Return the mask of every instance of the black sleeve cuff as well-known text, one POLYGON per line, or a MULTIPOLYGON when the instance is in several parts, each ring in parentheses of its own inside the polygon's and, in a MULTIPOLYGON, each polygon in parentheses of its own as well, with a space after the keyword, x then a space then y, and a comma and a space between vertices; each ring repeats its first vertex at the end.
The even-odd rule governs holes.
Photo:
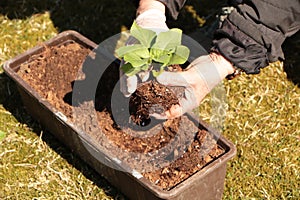
POLYGON ((221 29, 218 29, 215 33, 212 51, 216 51, 218 52, 227 59, 232 62, 235 66, 239 68, 243 71, 248 74, 258 74, 260 71, 260 69, 265 67, 269 64, 268 55, 267 49, 262 45, 258 43, 248 36, 241 31, 228 20, 226 19, 223 23, 221 29))
POLYGON ((268 66, 270 62, 274 62, 280 60, 284 60, 284 55, 281 47, 286 38, 292 35, 298 31, 300 27, 300 16, 298 11, 300 7, 299 0, 290 0, 286 1, 276 0, 271 1, 251 0, 228 0, 235 8, 227 17, 220 28, 215 32, 212 51, 213 50, 218 52, 234 64, 238 68, 249 74, 255 74, 259 73, 261 68, 268 66))
POLYGON ((170 14, 173 19, 177 19, 179 13, 181 9, 184 5, 186 1, 187 0, 156 0, 162 3, 166 6, 168 10, 167 10, 169 14, 170 14))

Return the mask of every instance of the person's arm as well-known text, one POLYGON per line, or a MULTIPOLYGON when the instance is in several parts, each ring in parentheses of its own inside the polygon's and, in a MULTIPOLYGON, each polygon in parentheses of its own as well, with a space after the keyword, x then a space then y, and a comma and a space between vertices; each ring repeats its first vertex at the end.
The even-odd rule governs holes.
POLYGON ((157 0, 140 0, 139 3, 139 5, 137 9, 137 16, 146 11, 151 9, 155 9, 159 10, 163 13, 165 13, 165 5, 161 2, 157 0))
POLYGON ((300 0, 290 0, 286 1, 278 0, 232 0, 231 2, 236 8, 223 23, 221 27, 216 31, 212 49, 209 55, 202 56, 193 61, 187 71, 181 72, 164 72, 156 78, 160 83, 171 86, 185 86, 185 96, 180 100, 180 104, 171 108, 170 110, 161 115, 154 115, 158 118, 175 118, 192 109, 198 106, 202 100, 211 90, 214 87, 226 77, 236 72, 236 68, 243 70, 248 74, 252 74, 259 73, 261 68, 265 67, 270 63, 284 58, 281 46, 285 38, 293 34, 299 30, 300 26, 300 0))
POLYGON ((160 32, 168 30, 168 28, 166 22, 165 9, 165 5, 159 1, 157 0, 140 0, 139 3, 136 14, 136 18, 135 20, 138 25, 144 28, 147 28, 156 32, 160 32))
MULTIPOLYGON (((300 10, 300 0, 228 0, 229 4, 237 8, 227 18, 220 29, 216 31, 213 43, 213 51, 217 51, 237 67, 249 74, 255 74, 259 73, 261 68, 265 67, 271 62, 284 59, 284 55, 282 51, 281 46, 285 39, 295 33, 299 30, 300 22, 299 16, 300 10)), ((176 19, 186 0, 157 0, 165 5, 168 11, 174 19, 176 19)))
POLYGON ((212 50, 218 52, 235 65, 236 67, 241 69, 248 74, 256 74, 260 72, 260 69, 266 67, 271 62, 284 59, 284 55, 282 51, 281 46, 285 39, 299 30, 300 26, 300 0, 294 0, 230 0, 231 4, 236 8, 225 20, 220 28, 215 33, 212 50))
POLYGON ((168 13, 174 18, 172 19, 177 19, 178 15, 180 11, 184 5, 186 1, 187 0, 156 0, 162 3, 166 6, 168 13))

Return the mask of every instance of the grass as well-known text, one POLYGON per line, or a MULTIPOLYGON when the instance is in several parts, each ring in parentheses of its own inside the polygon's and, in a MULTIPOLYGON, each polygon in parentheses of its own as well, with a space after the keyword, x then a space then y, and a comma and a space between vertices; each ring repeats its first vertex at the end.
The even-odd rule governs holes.
MULTIPOLYGON (((224 195, 224 199, 300 199, 300 96, 299 79, 288 80, 293 76, 281 63, 277 62, 266 68, 259 75, 251 76, 243 75, 231 81, 224 81, 224 86, 227 93, 228 107, 223 133, 225 137, 231 140, 237 146, 237 156, 228 163, 224 195)), ((0 69, 0 199, 126 199, 122 194, 53 137, 28 115, 22 105, 15 85, 0 69)), ((37 4, 38 1, 17 1, 0 4, 0 67, 7 60, 52 37, 62 30, 73 29, 79 31, 93 40, 99 42, 107 37, 120 31, 123 26, 127 27, 131 24, 133 15, 129 14, 134 10, 126 0, 113 8, 108 6, 115 1, 101 0, 102 4, 91 4, 95 11, 91 14, 86 10, 90 5, 75 7, 75 11, 71 10, 65 0, 58 8, 52 3, 37 4), (122 11, 111 16, 111 11, 102 6, 122 11), (106 23, 109 18, 116 23, 106 23), (97 12, 101 16, 101 20, 96 17, 97 12), (126 10, 124 10, 124 4, 128 5, 126 10)), ((195 11, 190 15, 188 11, 190 7, 180 15, 180 23, 172 22, 174 26, 179 25, 186 32, 195 30, 199 21, 199 16, 195 16, 195 11)), ((296 38, 287 46, 288 58, 297 61, 300 47, 300 40, 296 38)), ((213 6, 206 5, 195 10, 205 17, 213 6)), ((198 1, 189 1, 191 5, 198 6, 198 1)), ((291 70, 299 70, 299 64, 291 70)))
POLYGON ((228 166, 229 170, 227 176, 227 191, 226 195, 229 199, 234 198, 238 195, 241 198, 247 198, 252 197, 264 199, 298 199, 300 195, 299 193, 300 167, 300 126, 299 122, 300 118, 299 112, 300 106, 300 94, 299 87, 287 81, 281 65, 277 64, 266 69, 259 75, 254 77, 243 76, 225 85, 229 88, 229 107, 224 135, 236 144, 238 152, 236 157, 228 166))

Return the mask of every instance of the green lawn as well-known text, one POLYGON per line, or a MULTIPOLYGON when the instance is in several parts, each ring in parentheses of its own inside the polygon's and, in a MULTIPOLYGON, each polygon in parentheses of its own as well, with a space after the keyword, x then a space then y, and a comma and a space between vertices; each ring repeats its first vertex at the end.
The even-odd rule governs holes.
MULTIPOLYGON (((14 83, 3 73, 2 67, 5 61, 54 36, 59 32, 69 29, 78 31, 96 42, 100 42, 108 37, 121 31, 125 27, 129 28, 134 16, 134 8, 129 0, 101 0, 97 3, 91 0, 86 3, 79 1, 42 1, 33 0, 23 1, 19 0, 13 1, 0 2, 0 174, 0 199, 124 199, 122 194, 83 162, 67 148, 53 137, 28 115, 23 107, 14 83)), ((286 46, 286 56, 294 66, 289 68, 285 67, 280 63, 275 63, 263 70, 261 74, 253 76, 242 75, 231 81, 224 81, 228 102, 228 109, 224 126, 223 135, 234 143, 237 148, 237 155, 228 163, 224 195, 224 199, 300 199, 300 98, 299 77, 300 66, 299 61, 300 37, 294 37, 286 46)), ((177 26, 181 28, 187 33, 194 31, 199 25, 200 20, 188 9, 184 9, 178 22, 171 22, 172 26, 177 26)), ((206 5, 208 1, 200 1, 194 0, 187 3, 195 7, 199 16, 207 16, 213 9, 213 5, 206 5)))

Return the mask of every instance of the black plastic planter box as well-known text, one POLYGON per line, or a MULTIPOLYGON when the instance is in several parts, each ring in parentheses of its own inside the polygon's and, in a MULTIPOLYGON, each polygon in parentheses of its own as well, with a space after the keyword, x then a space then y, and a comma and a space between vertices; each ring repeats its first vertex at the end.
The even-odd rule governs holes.
MULTIPOLYGON (((34 90, 16 73, 19 69, 20 64, 24 63, 32 56, 40 53, 45 50, 43 45, 34 48, 8 61, 4 65, 4 69, 7 75, 15 81, 17 85, 23 102, 28 112, 63 143, 66 145, 99 173, 131 199, 149 200, 150 199, 181 199, 185 200, 200 199, 221 199, 223 191, 226 171, 226 162, 235 155, 236 151, 235 146, 230 142, 221 136, 217 143, 226 151, 223 155, 218 158, 189 178, 170 190, 163 190, 153 184, 145 178, 140 176, 138 177, 133 173, 124 172, 124 170, 120 170, 123 166, 114 161, 114 159, 102 152, 88 139, 87 134, 81 131, 77 131, 76 124, 70 123, 66 117, 55 109, 50 103, 39 97, 38 93, 34 90), (114 166, 113 168, 107 166, 114 166)), ((45 43, 48 46, 55 46, 67 41, 71 40, 91 49, 93 49, 98 45, 74 31, 65 31, 45 43)), ((208 129, 211 129, 205 124, 202 125, 208 129)))

